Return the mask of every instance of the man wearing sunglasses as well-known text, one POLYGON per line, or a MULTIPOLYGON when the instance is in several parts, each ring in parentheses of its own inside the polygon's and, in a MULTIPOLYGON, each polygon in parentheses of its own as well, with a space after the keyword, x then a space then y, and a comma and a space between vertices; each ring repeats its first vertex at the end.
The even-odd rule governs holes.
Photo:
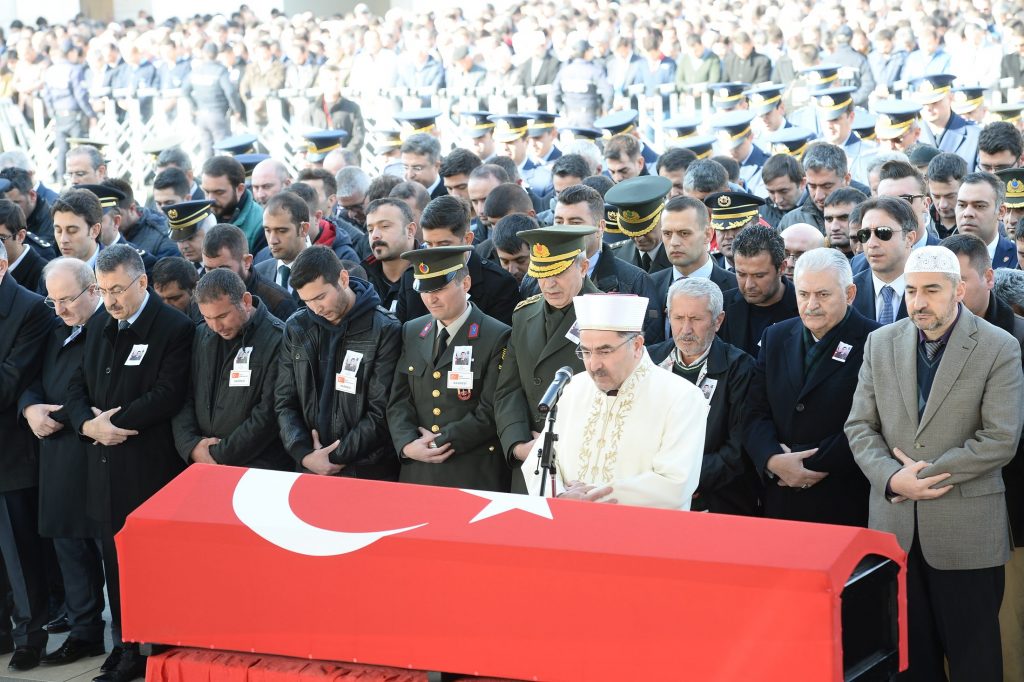
POLYGON ((862 216, 861 225, 855 236, 861 244, 869 267, 855 275, 854 282, 858 288, 852 305, 861 315, 885 325, 908 316, 904 296, 905 283, 903 273, 906 262, 917 240, 918 218, 910 204, 901 198, 885 196, 871 199, 861 204, 862 216))
POLYGON ((986 172, 978 172, 967 175, 959 188, 956 207, 957 227, 960 233, 975 234, 985 242, 994 268, 1016 268, 1019 262, 1014 242, 999 234, 999 224, 1005 214, 1005 185, 998 177, 986 172))

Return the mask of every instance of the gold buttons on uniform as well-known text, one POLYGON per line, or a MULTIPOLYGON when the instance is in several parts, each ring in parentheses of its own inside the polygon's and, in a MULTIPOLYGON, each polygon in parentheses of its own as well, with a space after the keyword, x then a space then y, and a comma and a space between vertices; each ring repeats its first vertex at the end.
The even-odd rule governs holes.
POLYGON ((435 371, 432 376, 435 380, 441 378, 441 374, 439 371, 435 371))
POLYGON ((440 427, 437 425, 432 425, 431 427, 431 431, 434 433, 438 433, 440 431, 440 427))
POLYGON ((491 452, 492 452, 496 449, 495 448, 492 444, 492 446, 489 446, 488 450, 491 452))
POLYGON ((432 396, 435 398, 440 397, 441 393, 440 391, 435 389, 435 390, 432 391, 432 396))
POLYGON ((442 413, 441 412, 440 408, 436 408, 435 406, 432 411, 433 415, 438 416, 442 413))

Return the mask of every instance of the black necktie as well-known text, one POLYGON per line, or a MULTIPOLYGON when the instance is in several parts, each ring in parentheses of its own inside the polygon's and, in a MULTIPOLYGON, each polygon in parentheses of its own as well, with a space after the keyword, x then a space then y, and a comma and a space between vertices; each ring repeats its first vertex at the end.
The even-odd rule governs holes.
POLYGON ((119 321, 118 322, 118 331, 122 331, 130 327, 130 322, 127 320, 121 320, 119 321))
POLYGON ((647 253, 641 253, 641 263, 642 269, 649 272, 651 268, 652 262, 651 256, 647 253))
POLYGON ((290 266, 284 265, 279 265, 279 275, 281 282, 281 286, 286 289, 288 288, 288 284, 290 275, 290 266))
POLYGON ((442 329, 436 340, 436 345, 433 360, 435 366, 438 364, 448 345, 449 333, 446 327, 442 329))

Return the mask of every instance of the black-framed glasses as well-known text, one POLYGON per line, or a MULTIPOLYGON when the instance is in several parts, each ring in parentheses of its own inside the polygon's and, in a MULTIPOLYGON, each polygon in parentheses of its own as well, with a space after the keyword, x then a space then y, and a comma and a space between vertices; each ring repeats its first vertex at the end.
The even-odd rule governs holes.
POLYGON ((825 215, 823 220, 827 223, 836 221, 845 222, 849 221, 850 213, 845 214, 831 215, 825 215))
POLYGON ((4 243, 10 239, 14 239, 13 235, 0 235, 0 243, 4 243))
POLYGON ((59 302, 64 308, 72 304, 83 294, 91 289, 95 285, 90 285, 85 288, 77 295, 71 298, 66 297, 58 299, 53 299, 48 296, 44 298, 44 302, 49 308, 54 309, 59 302))
POLYGON ((575 351, 577 357, 582 360, 587 360, 594 356, 600 359, 606 358, 610 356, 625 345, 637 337, 637 334, 631 334, 622 343, 610 348, 599 348, 592 351, 585 349, 578 345, 575 351))
POLYGON ((874 229, 864 228, 858 230, 855 234, 858 241, 863 244, 867 243, 873 234, 881 241, 890 241, 896 232, 903 232, 902 228, 895 228, 882 226, 874 229))
POLYGON ((913 203, 913 201, 919 198, 923 198, 927 195, 921 194, 903 194, 898 196, 909 203, 913 203))

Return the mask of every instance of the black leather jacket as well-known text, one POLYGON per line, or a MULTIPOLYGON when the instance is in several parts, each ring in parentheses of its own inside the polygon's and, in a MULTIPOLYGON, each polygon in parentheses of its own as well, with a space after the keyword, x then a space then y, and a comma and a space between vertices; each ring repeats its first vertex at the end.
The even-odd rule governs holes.
MULTIPOLYGON (((329 434, 319 433, 321 444, 326 445, 340 438, 341 444, 329 457, 333 463, 346 465, 338 475, 383 480, 398 480, 399 461, 392 443, 386 420, 387 406, 397 361, 401 352, 401 325, 394 316, 379 306, 351 321, 338 346, 335 366, 341 368, 347 350, 363 354, 357 372, 357 385, 354 395, 336 391, 329 434)), ((321 356, 327 352, 331 338, 313 321, 308 309, 300 309, 286 323, 275 401, 282 441, 286 450, 300 465, 303 458, 313 450, 311 431, 316 428, 319 400, 323 385, 321 356)))

